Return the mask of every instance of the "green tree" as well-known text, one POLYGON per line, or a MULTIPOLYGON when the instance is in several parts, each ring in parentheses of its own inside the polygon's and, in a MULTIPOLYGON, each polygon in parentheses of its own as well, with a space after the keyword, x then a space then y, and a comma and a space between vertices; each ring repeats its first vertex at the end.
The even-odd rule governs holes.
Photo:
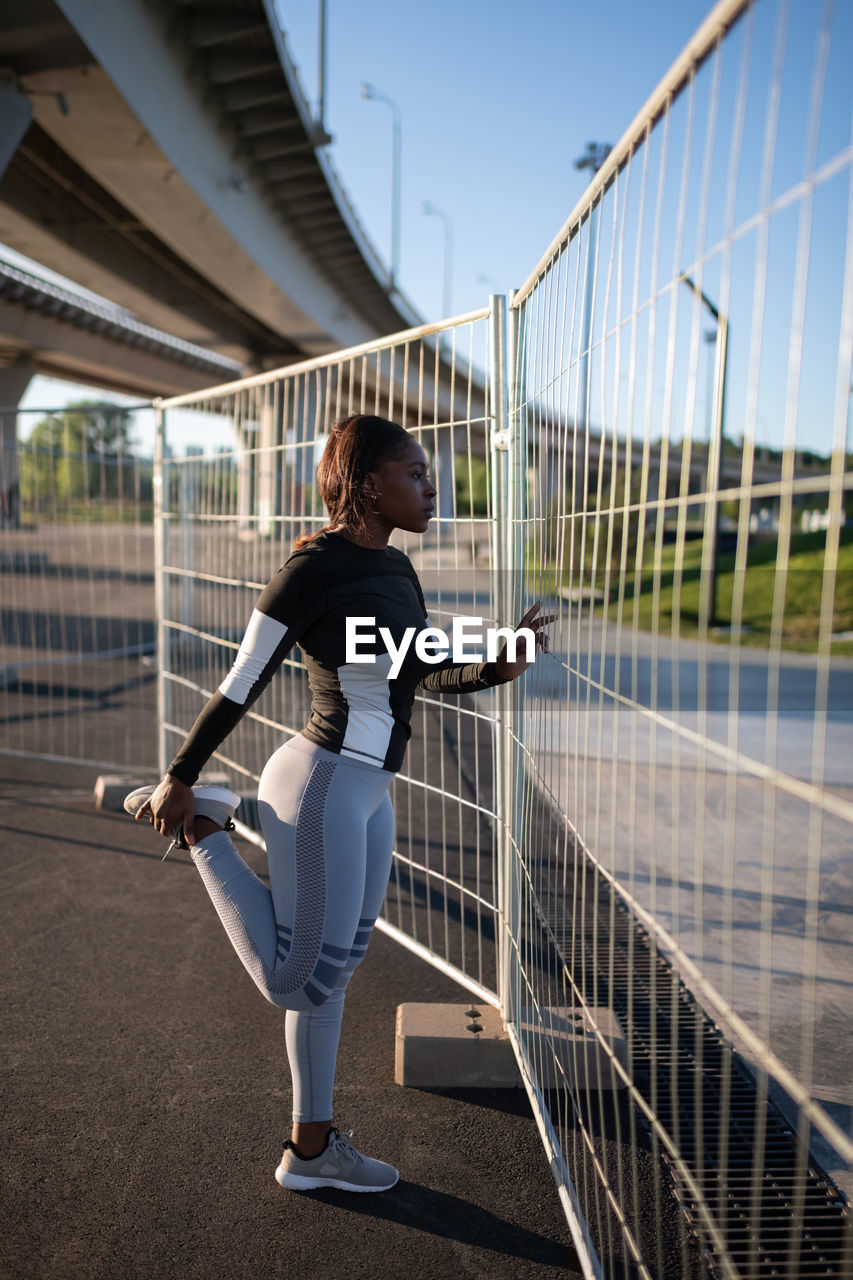
POLYGON ((456 502, 457 515, 461 518, 486 515, 488 511, 488 465, 486 461, 474 455, 457 455, 454 461, 456 502))
POLYGON ((610 469, 604 470, 599 491, 598 476, 593 474, 593 483, 586 499, 585 514, 571 514, 571 495, 567 492, 555 497, 541 519, 533 522, 530 552, 533 563, 544 565, 562 564, 564 577, 568 573, 570 557, 576 574, 581 572, 581 551, 583 547, 583 572, 603 573, 608 561, 612 570, 619 571, 624 554, 632 564, 643 517, 636 511, 625 511, 626 501, 629 508, 639 503, 640 477, 632 473, 627 499, 625 489, 625 467, 618 465, 614 487, 610 469))
POLYGON ((132 454, 129 411, 116 407, 106 407, 87 401, 70 404, 63 412, 49 415, 38 422, 27 441, 20 446, 21 490, 24 503, 37 506, 47 503, 89 504, 150 497, 150 478, 146 477, 148 493, 141 495, 138 471, 132 454))

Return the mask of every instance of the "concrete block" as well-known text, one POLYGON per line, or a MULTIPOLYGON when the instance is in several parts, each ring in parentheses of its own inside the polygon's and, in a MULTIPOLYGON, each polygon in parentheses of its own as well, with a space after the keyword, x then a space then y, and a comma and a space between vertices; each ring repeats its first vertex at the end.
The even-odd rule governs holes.
POLYGON ((455 1004, 406 1003, 398 1006, 396 1026, 395 1081, 402 1086, 426 1088, 477 1087, 517 1087, 521 1082, 509 1038, 503 1028, 499 1012, 492 1007, 470 1003, 455 1004), (467 1029, 469 1025, 482 1028, 475 1033, 467 1029), (480 1015, 475 1019, 468 1015, 472 1009, 480 1015))
POLYGON ((127 794, 138 786, 156 782, 156 777, 141 777, 137 773, 132 775, 128 774, 100 775, 96 781, 94 791, 94 808, 115 812, 123 812, 123 800, 127 794))
POLYGON ((544 1089, 567 1088, 573 1091, 611 1091, 625 1087, 623 1081, 615 1074, 607 1049, 623 1066, 627 1066, 627 1042, 619 1020, 614 1012, 605 1007, 581 1008, 547 1007, 538 1012, 532 1008, 521 1008, 519 1020, 519 1037, 536 1067, 539 1082, 544 1089), (604 1041, 603 1046, 595 1032, 596 1027, 604 1041))
MULTIPOLYGON (((138 773, 130 774, 100 775, 96 781, 94 791, 94 808, 117 812, 122 812, 124 798, 129 792, 142 785, 155 784, 159 781, 159 776, 142 776, 138 773)), ((215 785, 230 786, 230 776, 222 770, 205 772, 199 779, 198 785, 215 785)))
MULTIPOLYGON (((498 1011, 489 1005, 406 1003, 397 1008, 395 1059, 395 1081, 405 1086, 428 1088, 474 1087, 522 1087, 522 1081, 511 1043, 498 1011)), ((519 1038, 535 1068, 540 1086, 581 1091, 624 1087, 613 1071, 608 1054, 592 1030, 597 1026, 609 1050, 624 1066, 627 1058, 627 1044, 616 1014, 606 1008, 580 1009, 550 1007, 538 1013, 530 1007, 520 1010, 519 1038)))

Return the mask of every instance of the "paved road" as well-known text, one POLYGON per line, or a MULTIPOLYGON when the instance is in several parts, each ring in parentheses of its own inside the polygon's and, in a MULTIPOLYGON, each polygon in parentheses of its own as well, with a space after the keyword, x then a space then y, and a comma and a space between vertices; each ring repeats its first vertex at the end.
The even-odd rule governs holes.
MULTIPOLYGON (((392 1084, 395 1007, 407 1000, 467 1002, 464 991, 378 933, 348 996, 338 1091, 341 1125, 355 1127, 357 1141, 400 1164, 404 1179, 387 1197, 286 1196, 271 1178, 287 1126, 289 1095, 278 1014, 263 1002, 242 973, 186 858, 161 863, 148 831, 119 816, 92 811, 95 769, 0 757, 0 826, 6 839, 7 876, 2 901, 8 997, 4 1024, 7 1112, 0 1167, 7 1191, 0 1220, 0 1275, 14 1277, 256 1276, 262 1268, 282 1275, 543 1277, 575 1274, 568 1231, 525 1095, 502 1091, 415 1093, 392 1084)), ((123 642, 128 619, 149 624, 153 597, 144 551, 121 562, 136 575, 131 583, 80 593, 79 566, 111 566, 105 542, 84 555, 65 527, 55 533, 45 575, 10 574, 19 646, 5 655, 10 664, 31 663, 5 695, 2 748, 116 762, 154 759, 152 670, 130 657, 69 665, 65 648, 103 648, 88 637, 114 626, 123 642)), ((609 1168, 629 1166, 638 1179, 636 1231, 662 1280, 686 1280, 681 1217, 642 1138, 630 1158, 604 1135, 596 1152, 609 1168)), ((620 1231, 606 1226, 601 1194, 587 1184, 580 1190, 615 1266, 620 1231)), ((441 734, 430 734, 431 774, 442 776, 441 734)))
MULTIPOLYGON (((401 1163, 403 1183, 386 1197, 286 1196, 271 1179, 286 1125, 288 1091, 276 1018, 239 969, 186 860, 160 863, 147 831, 91 809, 92 772, 2 758, 2 816, 9 872, 2 904, 9 996, 6 1023, 9 1104, 2 1167, 8 1189, 0 1240, 0 1272, 10 1276, 246 1276, 273 1265, 280 1274, 535 1276, 571 1274, 568 1233, 525 1099, 512 1093, 404 1093, 392 1081, 394 1009, 404 999, 464 1001, 464 992, 379 934, 350 993, 340 1076, 341 1122, 356 1129, 357 1141, 401 1163)), ((816 956, 821 1003, 814 1022, 823 1097, 830 1102, 839 1070, 849 1087, 850 975, 848 930, 852 855, 849 826, 821 829, 821 945, 804 956, 803 844, 798 837, 783 859, 783 842, 803 819, 779 804, 774 819, 775 878, 768 891, 760 843, 746 841, 742 864, 727 851, 732 830, 739 846, 750 821, 761 823, 764 797, 737 773, 736 807, 730 807, 730 777, 678 750, 667 759, 659 733, 653 770, 637 744, 643 733, 602 701, 586 710, 575 686, 570 717, 546 725, 547 703, 534 704, 529 736, 539 743, 557 793, 637 894, 654 894, 659 914, 685 947, 698 946, 710 973, 716 966, 758 1026, 769 1016, 760 998, 769 987, 781 996, 794 1044, 802 1024, 801 973, 816 956), (654 820, 643 828, 626 824, 626 784, 652 797, 654 820), (752 970, 771 911, 776 969, 752 970), (580 732, 592 768, 572 772, 580 732), (608 820, 593 827, 596 799, 608 820), (694 815, 700 796, 705 816, 697 828, 694 815)), ((698 714, 683 661, 641 640, 640 689, 675 689, 668 708, 684 718, 698 714)), ((778 743, 805 759, 809 659, 786 661, 778 743)), ((836 686, 831 702, 832 767, 850 760, 849 686, 836 686)), ((117 695, 115 709, 98 704, 86 721, 92 756, 130 720, 117 695)), ((764 726, 760 686, 739 685, 740 749, 764 726)), ((717 671, 712 680, 722 729, 728 729, 728 681, 717 671)), ((36 729, 22 706, 9 730, 20 747, 36 729)), ((537 674, 531 695, 547 693, 550 671, 565 672, 556 655, 537 674)), ((129 691, 120 681, 121 697, 150 710, 150 689, 129 691)), ((794 769, 793 753, 778 765, 794 769)))
MULTIPOLYGON (((591 850, 697 963, 724 999, 767 1044, 845 1131, 853 1135, 853 940, 853 660, 841 659, 831 665, 825 708, 817 694, 816 661, 808 655, 784 654, 777 677, 765 653, 749 651, 735 672, 721 647, 661 641, 656 655, 651 637, 643 636, 636 660, 613 653, 612 628, 604 639, 598 623, 581 659, 573 657, 574 676, 568 676, 566 625, 555 634, 555 652, 529 680, 525 741, 538 743, 543 782, 574 818, 591 850), (790 784, 813 782, 836 808, 827 809, 790 789, 790 784), (774 767, 771 780, 754 773, 750 762, 774 767), (633 700, 627 707, 605 691, 619 691, 633 700), (712 743, 735 753, 734 758, 715 751, 712 743), (590 690, 587 676, 605 688, 590 690), (562 684, 562 702, 551 701, 562 684)), ((852 1195, 853 1173, 827 1144, 817 1141, 814 1150, 823 1167, 852 1195)))
POLYGON ((55 1280, 284 1277, 522 1277, 537 1280, 574 1275, 569 1233, 525 1095, 515 1091, 403 1091, 392 1079, 395 1007, 404 1000, 465 1001, 464 991, 379 933, 348 995, 338 1082, 339 1120, 365 1148, 400 1165, 402 1182, 385 1196, 282 1192, 272 1177, 289 1124, 289 1093, 281 1016, 258 995, 235 959, 186 855, 159 861, 160 840, 122 815, 93 811, 91 770, 0 758, 0 823, 5 843, 3 884, 5 1119, 0 1166, 4 1187, 0 1232, 0 1275, 55 1280))
MULTIPOLYGON (((853 658, 833 659, 824 693, 813 655, 784 652, 777 670, 766 651, 743 650, 735 667, 726 646, 623 633, 622 642, 615 627, 563 603, 551 632, 551 651, 525 676, 527 701, 524 735, 542 783, 575 825, 588 848, 698 964, 715 988, 848 1133, 853 1134, 853 941, 853 658), (797 783, 814 783, 827 805, 798 793, 797 783)), ((488 571, 455 566, 451 557, 426 550, 419 559, 430 615, 447 628, 454 612, 488 615, 491 583, 488 571)), ((852 1196, 853 1173, 825 1143, 815 1142, 816 1157, 852 1196)))

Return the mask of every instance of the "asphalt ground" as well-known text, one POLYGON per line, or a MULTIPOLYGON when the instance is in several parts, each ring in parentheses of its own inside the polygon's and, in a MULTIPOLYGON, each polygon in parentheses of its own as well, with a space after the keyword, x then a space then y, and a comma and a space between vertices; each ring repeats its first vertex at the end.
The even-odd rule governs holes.
MULTIPOLYGON (((186 853, 160 861, 165 844, 147 826, 93 807, 94 769, 0 756, 0 826, 4 839, 2 911, 6 1000, 2 1035, 5 1082, 0 1223, 0 1276, 12 1278, 288 1277, 569 1277, 578 1274, 568 1229, 526 1096, 515 1090, 419 1091, 400 1088, 393 1080, 395 1010, 405 1000, 464 1002, 462 989, 378 931, 349 990, 339 1058, 336 1124, 353 1129, 357 1146, 400 1167, 400 1184, 383 1194, 282 1191, 272 1176, 289 1128, 290 1090, 281 1013, 263 1000, 237 961, 186 853)), ((260 871, 264 857, 248 844, 243 853, 260 871)))

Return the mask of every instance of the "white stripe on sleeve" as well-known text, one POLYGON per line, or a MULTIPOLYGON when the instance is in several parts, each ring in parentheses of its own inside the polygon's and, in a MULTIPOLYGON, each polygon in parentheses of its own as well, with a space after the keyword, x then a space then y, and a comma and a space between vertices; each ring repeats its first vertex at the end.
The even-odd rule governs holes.
POLYGON ((251 690, 286 633, 286 626, 255 609, 252 614, 235 660, 229 673, 219 687, 219 692, 232 701, 244 706, 251 690))

